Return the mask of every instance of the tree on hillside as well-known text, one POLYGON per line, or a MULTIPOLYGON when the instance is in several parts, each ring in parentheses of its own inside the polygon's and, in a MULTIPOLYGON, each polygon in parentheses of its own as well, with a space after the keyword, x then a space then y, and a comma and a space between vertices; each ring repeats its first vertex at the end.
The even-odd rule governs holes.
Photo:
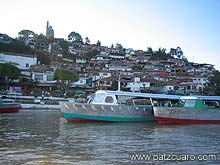
POLYGON ((153 51, 151 47, 148 47, 147 50, 148 53, 153 53, 153 51))
POLYGON ((163 54, 165 53, 161 51, 156 51, 158 52, 153 53, 150 59, 150 60, 154 61, 155 60, 169 60, 167 59, 171 58, 170 54, 165 54, 167 53, 163 54))
POLYGON ((60 42, 60 47, 61 45, 63 55, 66 56, 68 55, 69 48, 69 44, 68 41, 64 40, 60 42))
POLYGON ((6 75, 8 78, 8 79, 15 80, 13 79, 18 79, 21 71, 19 70, 21 69, 19 69, 13 65, 6 63, 0 63, 0 78, 3 79, 4 79, 6 75))
POLYGON ((84 56, 88 59, 94 58, 99 52, 99 51, 95 49, 93 50, 92 50, 86 53, 84 56))
POLYGON ((158 50, 158 52, 162 54, 166 54, 166 48, 161 48, 161 46, 158 50))
POLYGON ((51 36, 47 37, 46 36, 46 41, 49 43, 54 43, 55 42, 55 38, 51 36))
POLYGON ((46 53, 41 51, 42 52, 39 51, 37 52, 36 53, 37 59, 37 63, 40 63, 42 66, 42 64, 47 65, 49 65, 51 60, 50 59, 50 58, 46 53))
POLYGON ((18 34, 18 39, 22 41, 27 42, 36 35, 33 31, 29 30, 21 30, 18 34))
POLYGON ((6 63, 0 63, 0 78, 3 84, 4 82, 6 85, 6 90, 7 88, 7 83, 12 80, 18 79, 21 71, 19 70, 21 69, 19 69, 13 65, 6 63))
POLYGON ((213 95, 220 96, 220 72, 218 71, 217 70, 214 74, 214 76, 209 79, 209 83, 207 85, 204 90, 205 95, 213 95))
POLYGON ((98 40, 96 44, 97 46, 101 46, 101 42, 98 40))
POLYGON ((47 42, 48 41, 46 37, 47 36, 42 35, 44 34, 37 35, 39 34, 35 34, 34 39, 35 41, 42 42, 47 42))
POLYGON ((83 41, 83 40, 80 34, 76 32, 72 31, 68 36, 68 40, 74 43, 82 43, 83 41))
POLYGON ((57 69, 54 74, 54 80, 56 80, 58 85, 60 86, 61 90, 63 90, 64 94, 67 94, 70 88, 71 84, 79 79, 79 75, 76 73, 72 71, 68 70, 61 69, 57 69))
POLYGON ((109 88, 112 90, 118 90, 118 81, 116 80, 115 79, 112 83, 111 87, 109 88))
POLYGON ((123 46, 121 44, 117 43, 116 42, 115 48, 121 50, 123 49, 123 46))
POLYGON ((4 43, 0 42, 0 51, 5 52, 17 53, 28 54, 34 54, 34 51, 30 46, 26 45, 25 44, 23 41, 17 40, 12 40, 12 41, 8 43, 4 43))
POLYGON ((175 48, 177 49, 173 48, 172 49, 171 47, 170 52, 169 54, 174 57, 176 56, 177 58, 182 59, 183 55, 183 52, 180 47, 175 48))
POLYGON ((85 40, 85 44, 90 44, 90 41, 88 37, 86 37, 85 40))

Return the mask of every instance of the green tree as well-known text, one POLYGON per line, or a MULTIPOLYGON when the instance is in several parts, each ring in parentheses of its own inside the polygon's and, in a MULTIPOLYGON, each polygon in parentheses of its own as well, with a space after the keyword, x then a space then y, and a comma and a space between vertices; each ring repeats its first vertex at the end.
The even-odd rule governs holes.
POLYGON ((95 49, 93 50, 92 50, 86 53, 85 56, 87 59, 90 59, 95 57, 99 52, 99 51, 95 49))
POLYGON ((23 41, 17 40, 13 40, 9 43, 1 43, 0 41, 0 51, 5 52, 17 53, 28 54, 34 54, 34 51, 30 46, 26 45, 25 44, 23 41))
POLYGON ((8 82, 10 82, 12 80, 18 79, 20 75, 20 71, 21 73, 20 69, 19 69, 13 65, 6 63, 0 63, 0 78, 2 82, 2 83, 6 84, 6 90, 7 88, 8 82))
POLYGON ((117 43, 116 42, 115 48, 121 50, 123 49, 123 46, 121 44, 117 43))
POLYGON ((68 41, 64 40, 60 42, 60 47, 61 45, 63 55, 66 56, 68 55, 69 48, 69 44, 68 41))
POLYGON ((90 41, 88 37, 86 37, 85 40, 85 44, 90 44, 90 41))
POLYGON ((148 53, 153 53, 153 51, 151 47, 148 47, 147 50, 148 53))
POLYGON ((49 65, 51 60, 50 59, 49 55, 46 54, 46 53, 39 51, 37 53, 36 51, 37 61, 38 63, 46 65, 49 65))
POLYGON ((67 94, 70 88, 71 84, 79 79, 79 75, 76 73, 72 71, 68 70, 61 69, 57 69, 54 74, 54 80, 57 80, 57 83, 61 88, 64 92, 66 94, 67 94))
POLYGON ((1 79, 4 79, 6 75, 8 78, 8 79, 15 80, 13 79, 18 79, 21 71, 19 71, 21 70, 13 65, 6 63, 0 63, 0 75, 1 79))
POLYGON ((172 48, 170 49, 170 53, 169 54, 174 57, 176 56, 177 58, 181 59, 183 55, 183 52, 180 47, 175 48, 177 49, 172 48))
POLYGON ((42 42, 48 42, 48 39, 46 38, 47 37, 42 34, 38 35, 39 34, 35 34, 34 39, 35 41, 42 42))
POLYGON ((119 81, 116 80, 112 81, 112 84, 110 89, 113 90, 118 90, 118 82, 119 81))
POLYGON ((29 40, 35 36, 36 35, 33 31, 29 30, 21 30, 18 34, 18 36, 19 40, 24 41, 24 42, 29 40))
POLYGON ((208 83, 204 90, 205 95, 213 95, 220 96, 220 72, 218 71, 217 70, 214 74, 214 76, 210 78, 208 83))
POLYGON ((50 36, 46 38, 46 41, 49 43, 54 43, 55 41, 54 37, 50 36))
POLYGON ((83 43, 83 40, 80 34, 76 32, 72 31, 68 36, 68 40, 74 43, 83 43))
POLYGON ((152 54, 151 58, 149 59, 153 61, 154 60, 169 60, 167 59, 171 58, 170 54, 163 53, 165 52, 159 49, 160 50, 152 54))
POLYGON ((96 44, 97 46, 101 46, 101 42, 98 40, 96 44))

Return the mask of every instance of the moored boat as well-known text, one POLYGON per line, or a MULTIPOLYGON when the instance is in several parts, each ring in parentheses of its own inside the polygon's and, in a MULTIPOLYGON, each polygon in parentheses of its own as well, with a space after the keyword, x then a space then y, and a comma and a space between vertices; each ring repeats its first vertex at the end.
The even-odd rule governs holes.
POLYGON ((18 112, 21 108, 22 107, 18 104, 0 104, 0 113, 14 113, 18 112))
POLYGON ((168 102, 169 103, 161 105, 163 104, 154 105, 153 108, 156 119, 159 123, 168 123, 199 124, 215 124, 220 123, 220 110, 219 103, 220 97, 204 96, 199 97, 185 96, 186 97, 181 97, 178 103, 178 105, 173 105, 168 102))
POLYGON ((12 103, 4 103, 2 102, 2 98, 0 98, 0 113, 14 113, 18 112, 21 108, 21 105, 20 104, 12 103))
POLYGON ((108 91, 100 90, 95 93, 95 95, 90 98, 87 103, 60 102, 61 111, 63 114, 65 119, 69 121, 82 121, 86 120, 105 121, 117 122, 144 121, 155 121, 154 114, 153 116, 153 111, 150 98, 144 97, 143 95, 136 93, 128 92, 112 91, 108 91))

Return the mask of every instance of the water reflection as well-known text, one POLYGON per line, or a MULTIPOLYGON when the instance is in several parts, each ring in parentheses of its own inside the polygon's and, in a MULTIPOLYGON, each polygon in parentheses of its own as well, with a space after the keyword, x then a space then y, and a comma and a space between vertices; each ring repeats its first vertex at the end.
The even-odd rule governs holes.
MULTIPOLYGON (((8 114, 0 115, 0 164, 51 164, 55 163, 62 164, 127 164, 156 163, 152 161, 131 161, 128 155, 132 153, 139 154, 162 154, 166 153, 175 154, 220 154, 220 135, 218 132, 220 125, 163 125, 155 123, 140 122, 138 123, 109 123, 103 122, 93 123, 67 123, 62 117, 60 111, 29 111, 25 110, 15 114, 8 114)), ((170 162, 164 161, 155 164, 170 164, 170 162)), ((176 163, 185 164, 187 162, 174 162, 176 163)), ((218 161, 208 163, 219 163, 218 161)))

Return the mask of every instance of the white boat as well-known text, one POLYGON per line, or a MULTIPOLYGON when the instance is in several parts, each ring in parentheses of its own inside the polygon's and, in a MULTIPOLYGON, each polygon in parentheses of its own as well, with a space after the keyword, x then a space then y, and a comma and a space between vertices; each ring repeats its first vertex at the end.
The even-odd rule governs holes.
POLYGON ((145 95, 142 93, 126 92, 116 91, 98 90, 94 95, 89 98, 87 103, 60 102, 61 111, 63 114, 65 119, 69 121, 82 121, 86 120, 107 121, 123 122, 134 121, 156 121, 154 116, 150 97, 145 95))

